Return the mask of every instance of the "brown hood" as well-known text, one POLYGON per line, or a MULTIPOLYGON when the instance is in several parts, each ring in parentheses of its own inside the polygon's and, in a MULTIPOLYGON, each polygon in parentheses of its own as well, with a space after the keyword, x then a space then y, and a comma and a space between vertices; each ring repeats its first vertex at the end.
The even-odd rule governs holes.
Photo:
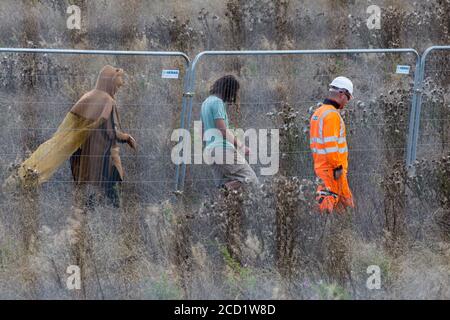
POLYGON ((117 76, 125 74, 123 70, 119 68, 115 68, 108 65, 103 67, 98 78, 95 89, 85 94, 74 106, 71 110, 71 112, 86 119, 97 121, 101 118, 108 119, 111 114, 115 102, 114 97, 119 87, 118 79, 117 76))
POLYGON ((118 82, 117 75, 124 75, 123 69, 113 67, 107 64, 101 71, 96 84, 96 89, 103 91, 109 94, 113 99, 118 89, 118 82))

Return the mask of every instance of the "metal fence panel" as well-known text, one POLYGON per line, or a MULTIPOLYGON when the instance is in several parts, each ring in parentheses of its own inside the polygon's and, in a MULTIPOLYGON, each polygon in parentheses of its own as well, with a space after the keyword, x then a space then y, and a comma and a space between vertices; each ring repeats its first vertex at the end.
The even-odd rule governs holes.
MULTIPOLYGON (((184 78, 190 62, 186 54, 177 52, 83 50, 0 48, 1 58, 0 108, 3 115, 1 121, 1 132, 5 142, 1 147, 1 176, 2 182, 9 174, 8 167, 22 160, 31 152, 54 133, 66 114, 83 93, 93 89, 100 69, 107 64, 123 68, 126 73, 126 84, 116 96, 124 131, 129 133, 137 139, 139 149, 135 155, 126 145, 121 146, 121 156, 126 176, 123 184, 127 197, 135 198, 144 203, 153 203, 167 197, 173 189, 173 179, 176 169, 170 158, 171 143, 170 138, 173 129, 184 125, 185 99, 182 94, 186 90, 184 78), (163 69, 178 69, 181 76, 177 79, 162 78, 163 69)), ((72 190, 72 181, 68 161, 55 174, 50 181, 42 186, 45 194, 64 199, 72 190)))
POLYGON ((449 150, 449 143, 450 133, 448 124, 450 120, 449 113, 449 100, 450 70, 448 66, 450 65, 450 46, 434 46, 427 49, 422 56, 421 61, 421 66, 417 83, 417 97, 415 111, 414 127, 412 139, 411 164, 418 158, 432 158, 439 157, 449 150))
MULTIPOLYGON (((305 55, 309 57, 315 55, 337 55, 342 56, 356 54, 367 54, 371 55, 378 54, 384 55, 382 54, 409 53, 416 57, 413 65, 416 69, 420 63, 419 54, 413 49, 350 49, 348 50, 302 50, 280 51, 226 51, 204 52, 200 53, 194 60, 190 70, 189 93, 191 94, 195 91, 197 66, 200 60, 205 56, 235 56, 267 56, 269 57, 305 55)), ((189 99, 187 119, 188 124, 192 122, 192 104, 195 99, 189 99)), ((413 102, 412 104, 414 108, 416 105, 417 92, 411 92, 413 102)), ((414 122, 414 118, 412 115, 409 119, 409 131, 413 126, 414 122)), ((185 169, 183 169, 180 178, 180 185, 183 186, 183 184, 185 169)), ((292 68, 289 72, 291 77, 295 70, 292 68)), ((332 72, 327 75, 318 75, 319 77, 324 76, 331 77, 332 72)), ((377 65, 373 63, 371 70, 376 69, 377 65)), ((285 76, 282 72, 279 76, 285 76)), ((414 73, 416 79, 418 74, 414 73)), ((373 84, 373 79, 371 79, 371 84, 373 84)), ((228 69, 232 68, 229 64, 228 69)), ((316 100, 308 102, 317 102, 316 100)), ((414 82, 418 82, 415 78, 414 82)), ((390 70, 391 73, 394 70, 390 70)), ((369 76, 367 73, 365 76, 369 76)))
MULTIPOLYGON (((282 142, 280 148, 280 166, 284 174, 313 179, 314 175, 309 147, 308 125, 310 115, 307 110, 322 101, 328 89, 328 85, 335 76, 346 75, 355 82, 355 97, 344 113, 348 134, 350 161, 350 179, 356 194, 367 196, 358 198, 365 204, 359 206, 359 210, 374 213, 374 206, 382 206, 378 180, 383 177, 385 169, 395 161, 404 161, 407 157, 407 139, 414 113, 410 110, 416 95, 414 90, 415 70, 420 62, 418 53, 412 49, 357 49, 353 50, 328 50, 203 52, 193 60, 190 71, 189 92, 196 94, 188 100, 187 122, 192 132, 192 123, 200 118, 199 111, 202 103, 207 96, 210 85, 219 77, 229 73, 238 75, 241 85, 240 111, 233 120, 234 109, 229 110, 232 125, 244 129, 253 128, 258 129, 281 128, 285 124, 277 113, 294 113, 298 136, 291 146, 282 142), (410 66, 408 74, 397 73, 397 66, 410 66)), ((190 189, 204 194, 213 188, 212 176, 207 165, 190 165, 189 172, 184 167, 179 178, 180 190, 185 184, 190 189)), ((255 166, 255 172, 259 175, 259 167, 255 166)))

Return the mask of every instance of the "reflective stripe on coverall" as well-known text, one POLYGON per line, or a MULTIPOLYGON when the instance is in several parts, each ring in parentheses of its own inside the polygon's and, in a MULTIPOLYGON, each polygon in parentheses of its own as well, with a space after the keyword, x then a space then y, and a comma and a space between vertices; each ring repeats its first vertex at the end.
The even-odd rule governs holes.
POLYGON ((317 188, 317 199, 320 211, 330 213, 335 209, 341 213, 346 206, 354 207, 353 197, 347 181, 348 159, 348 154, 345 125, 341 116, 334 106, 328 104, 324 104, 315 111, 311 118, 310 125, 310 146, 313 156, 315 173, 324 183, 317 188), (335 180, 333 174, 333 169, 340 167, 341 165, 343 169, 343 173, 339 179, 335 180))

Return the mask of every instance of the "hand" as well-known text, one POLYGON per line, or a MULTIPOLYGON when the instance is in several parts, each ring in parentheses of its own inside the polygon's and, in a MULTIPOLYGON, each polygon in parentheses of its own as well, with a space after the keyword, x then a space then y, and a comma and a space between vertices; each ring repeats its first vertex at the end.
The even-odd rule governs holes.
POLYGON ((337 180, 342 176, 343 172, 343 168, 341 165, 340 167, 333 169, 333 175, 335 180, 337 180))
POLYGON ((242 146, 238 147, 238 149, 240 153, 245 155, 246 156, 250 154, 251 152, 249 148, 244 145, 240 145, 242 146))
POLYGON ((250 152, 251 152, 249 148, 245 146, 245 144, 241 143, 243 144, 236 144, 235 142, 235 145, 240 154, 242 154, 246 156, 250 154, 250 152))
POLYGON ((130 135, 128 135, 128 137, 127 142, 130 147, 135 151, 137 150, 137 144, 135 139, 130 135))

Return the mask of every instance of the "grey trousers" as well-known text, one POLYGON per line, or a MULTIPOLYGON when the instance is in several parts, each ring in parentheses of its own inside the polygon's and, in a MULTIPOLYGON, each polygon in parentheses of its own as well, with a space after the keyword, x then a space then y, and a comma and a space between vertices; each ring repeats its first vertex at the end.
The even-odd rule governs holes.
POLYGON ((258 179, 255 173, 246 160, 236 149, 218 147, 211 151, 211 157, 206 159, 210 165, 213 175, 216 187, 223 187, 227 183, 233 181, 239 181, 245 184, 258 184, 258 179), (220 154, 221 151, 223 155, 222 161, 219 161, 219 163, 213 162, 213 158, 220 154), (229 162, 232 158, 232 163, 229 162))

